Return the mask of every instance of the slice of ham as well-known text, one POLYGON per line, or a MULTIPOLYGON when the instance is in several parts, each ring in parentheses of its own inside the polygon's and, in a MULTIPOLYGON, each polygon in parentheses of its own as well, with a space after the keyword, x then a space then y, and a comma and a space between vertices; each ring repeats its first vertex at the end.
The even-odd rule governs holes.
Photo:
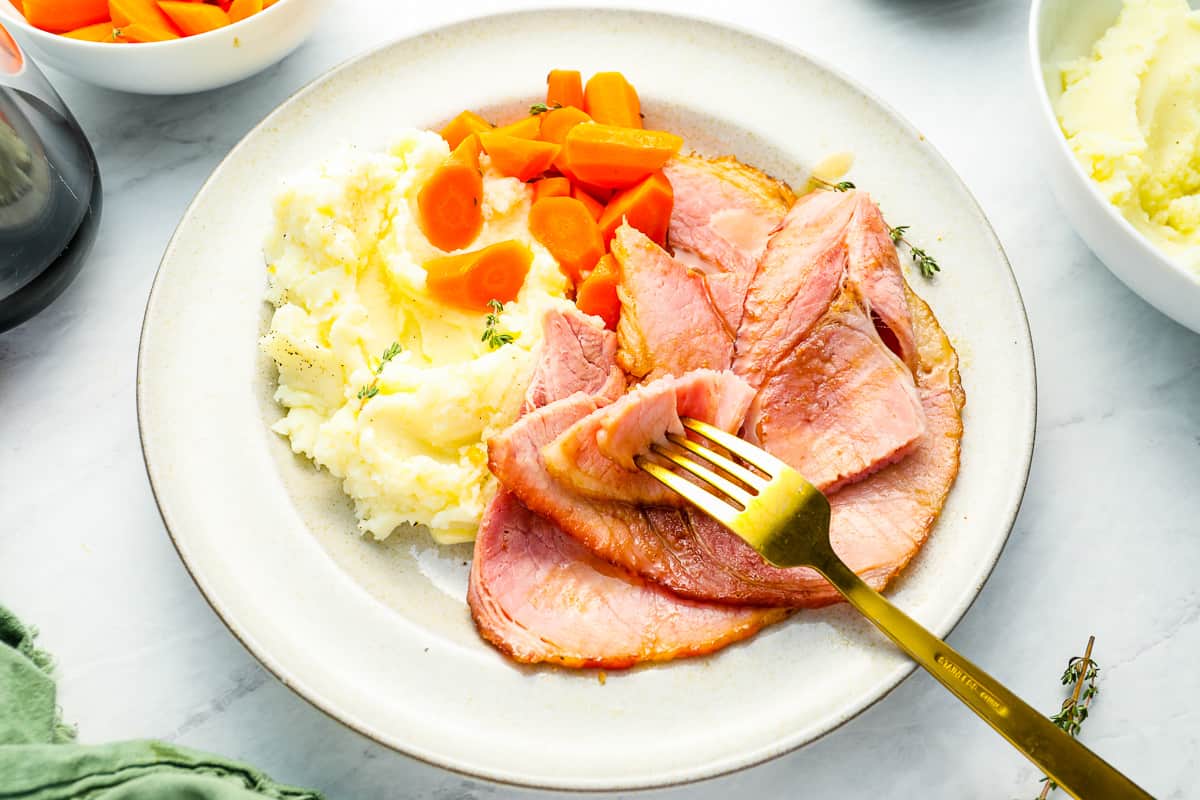
POLYGON ((739 428, 754 394, 752 389, 733 373, 697 370, 678 378, 664 378, 633 390, 612 404, 598 409, 576 422, 543 448, 542 454, 549 471, 559 482, 586 496, 652 505, 683 505, 683 500, 637 467, 634 457, 647 451, 651 443, 665 443, 667 434, 683 435, 685 431, 680 418, 686 416, 703 420, 732 433, 739 428))
POLYGON ((790 464, 821 490, 830 493, 904 457, 917 444, 926 427, 925 416, 912 373, 884 343, 853 286, 846 286, 804 339, 768 371, 746 419, 742 436, 790 464))
POLYGON ((670 160, 663 170, 673 186, 674 202, 667 240, 677 257, 691 268, 708 275, 708 290, 729 331, 736 331, 741 321, 746 290, 766 247, 768 239, 795 201, 795 195, 787 185, 730 157, 709 159, 693 155, 679 155, 670 160))
POLYGON ((539 347, 535 368, 526 395, 524 410, 529 411, 578 392, 605 397, 613 401, 625 392, 625 380, 615 361, 617 345, 615 337, 595 318, 577 311, 552 309, 543 316, 543 339, 539 347))
MULTIPOLYGON (((476 626, 482 637, 516 660, 526 663, 546 662, 569 667, 626 668, 645 661, 660 661, 709 653, 748 636, 786 615, 779 609, 729 606, 688 600, 602 560, 551 521, 535 514, 503 487, 487 508, 475 545, 467 599, 476 626)), ((616 338, 592 319, 576 312, 550 311, 544 321, 545 336, 525 404, 527 411, 564 409, 575 419, 607 405, 624 391, 624 377, 615 364, 616 338)))
POLYGON ((889 345, 913 372, 917 368, 917 346, 913 329, 913 319, 907 295, 907 286, 902 273, 895 245, 879 208, 866 193, 857 192, 858 202, 847 231, 848 269, 849 277, 867 301, 878 328, 889 345))
POLYGON ((658 585, 640 579, 600 559, 552 523, 532 513, 512 495, 504 491, 488 508, 476 545, 468 598, 478 629, 485 639, 517 661, 528 663, 546 662, 568 667, 619 669, 642 663, 707 654, 749 636, 786 615, 785 609, 741 608, 684 600, 658 585))
MULTIPOLYGON (((732 603, 814 607, 837 601, 838 595, 823 579, 808 569, 783 570, 767 565, 748 545, 707 516, 689 510, 586 497, 554 478, 547 467, 542 449, 595 410, 594 405, 559 403, 528 415, 489 442, 489 465, 500 481, 534 511, 550 519, 600 557, 688 597, 732 603)), ((908 457, 831 496, 831 538, 835 551, 873 587, 880 589, 917 553, 938 515, 957 473, 963 398, 954 351, 927 307, 910 293, 918 350, 918 388, 927 423, 924 433, 908 457)))
POLYGON ((748 291, 743 319, 738 329, 733 370, 754 386, 761 386, 772 367, 800 344, 831 304, 841 288, 848 264, 845 235, 857 203, 855 193, 814 192, 797 200, 776 234, 772 237, 748 291))
POLYGON ((621 279, 616 290, 621 303, 621 313, 617 328, 618 348, 617 363, 636 379, 651 380, 668 375, 681 375, 693 369, 726 369, 732 361, 734 333, 720 314, 710 291, 708 276, 687 266, 671 256, 637 229, 625 224, 618 229, 612 243, 612 253, 620 265, 621 279))

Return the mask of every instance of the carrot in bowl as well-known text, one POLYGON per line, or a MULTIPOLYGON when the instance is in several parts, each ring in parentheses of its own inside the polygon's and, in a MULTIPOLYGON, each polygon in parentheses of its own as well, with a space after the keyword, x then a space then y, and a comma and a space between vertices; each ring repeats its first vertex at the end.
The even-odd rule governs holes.
POLYGON ((440 135, 447 141, 452 150, 458 147, 462 140, 478 132, 492 129, 493 125, 475 112, 464 110, 452 120, 440 131, 440 135))
POLYGON ((620 72, 600 72, 594 74, 589 80, 584 91, 584 110, 598 123, 634 128, 643 128, 640 109, 640 102, 636 91, 620 72))
POLYGON ((532 262, 532 252, 523 244, 514 240, 506 240, 475 251, 436 258, 425 263, 427 290, 437 299, 445 304, 471 311, 487 311, 492 300, 506 303, 516 299, 532 262))
POLYGON ((581 124, 573 127, 567 135, 563 151, 563 155, 571 174, 583 182, 610 188, 626 188, 639 182, 663 167, 667 160, 682 148, 683 138, 669 132, 636 129, 600 124, 581 124))
POLYGON ((597 263, 594 269, 577 287, 576 304, 581 312, 601 317, 608 329, 615 330, 619 320, 621 308, 617 288, 620 281, 620 268, 612 254, 605 254, 597 263))
POLYGON ((180 32, 154 0, 109 0, 108 6, 114 26, 122 30, 122 34, 134 41, 156 41, 178 38, 180 32))
POLYGON ((24 0, 22 11, 27 21, 37 28, 56 33, 73 32, 79 29, 109 20, 110 14, 107 0, 24 0))
POLYGON ((551 197, 539 200, 532 205, 529 217, 529 228, 531 235, 555 257, 564 273, 577 283, 590 271, 605 252, 605 246, 595 219, 582 202, 570 197, 551 197))
POLYGON ((481 132, 477 135, 482 146, 491 159, 492 166, 503 175, 525 181, 530 180, 549 168, 561 149, 559 145, 532 139, 521 138, 502 133, 498 130, 481 132))
POLYGON ((218 6, 192 0, 158 0, 158 6, 177 27, 187 36, 205 33, 229 25, 231 21, 228 15, 218 6))
POLYGON ((474 136, 464 139, 428 180, 418 193, 419 223, 427 239, 436 247, 443 250, 457 250, 468 246, 478 236, 483 224, 482 204, 483 184, 478 162, 478 143, 474 136))
POLYGON ((572 188, 569 180, 563 177, 547 177, 533 183, 533 203, 548 197, 570 197, 572 188))
POLYGON ((558 106, 573 106, 582 108, 584 104, 584 95, 580 71, 574 70, 565 70, 555 69, 550 71, 547 77, 547 86, 546 105, 551 107, 558 106))
POLYGON ((665 245, 666 237, 673 206, 673 190, 668 178, 660 171, 654 173, 639 183, 614 195, 605 208, 598 222, 605 243, 609 243, 623 220, 661 246, 665 245))

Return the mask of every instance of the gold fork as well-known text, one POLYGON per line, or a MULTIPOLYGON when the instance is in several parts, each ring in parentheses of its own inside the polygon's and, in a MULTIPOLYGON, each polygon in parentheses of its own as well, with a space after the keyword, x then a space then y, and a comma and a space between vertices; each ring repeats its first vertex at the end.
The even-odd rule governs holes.
POLYGON ((830 506, 824 495, 784 462, 739 438, 700 421, 684 417, 683 425, 731 454, 727 457, 685 436, 668 435, 669 445, 654 444, 651 451, 690 473, 699 484, 644 456, 637 458, 639 467, 737 534, 776 567, 811 567, 825 577, 851 604, 919 664, 1036 765, 1057 784, 1078 800, 1117 800, 1152 796, 991 677, 870 588, 835 553, 829 540, 830 506))

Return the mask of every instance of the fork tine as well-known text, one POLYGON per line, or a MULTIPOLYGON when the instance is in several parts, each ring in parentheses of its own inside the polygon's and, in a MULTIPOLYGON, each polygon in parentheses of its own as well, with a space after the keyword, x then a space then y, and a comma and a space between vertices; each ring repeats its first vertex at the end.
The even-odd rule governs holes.
POLYGON ((756 473, 716 452, 701 445, 685 436, 678 436, 674 434, 668 434, 667 439, 673 443, 710 462, 729 475, 757 491, 762 491, 767 485, 768 481, 756 473))
POLYGON ((689 480, 642 456, 634 459, 640 468, 714 518, 728 526, 732 525, 739 511, 689 480))
POLYGON ((674 445, 663 445, 656 443, 652 445, 652 451, 669 460, 735 501, 744 508, 750 501, 752 496, 741 487, 721 476, 689 457, 686 451, 674 445))
POLYGON ((788 467, 785 463, 755 446, 733 435, 702 421, 686 417, 681 419, 684 426, 726 449, 771 476, 776 475, 788 467))

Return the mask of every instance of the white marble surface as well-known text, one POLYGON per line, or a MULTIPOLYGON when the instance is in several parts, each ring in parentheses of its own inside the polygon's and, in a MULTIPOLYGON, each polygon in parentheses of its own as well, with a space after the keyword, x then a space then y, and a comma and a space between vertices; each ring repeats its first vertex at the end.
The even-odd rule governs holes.
MULTIPOLYGON (((951 642, 1039 706, 1051 711, 1063 697, 1056 680, 1065 660, 1095 632, 1103 683, 1083 738, 1160 797, 1195 797, 1200 769, 1200 577, 1200 338, 1160 316, 1109 275, 1067 226, 1042 181, 1032 147, 1032 111, 1025 64, 1026 4, 1015 0, 800 0, 794 3, 693 1, 643 4, 719 18, 789 41, 844 69, 901 110, 938 146, 976 194, 1008 250, 1029 310, 1040 373, 1039 439, 1026 501, 1005 555, 951 642)), ((248 128, 296 88, 347 57, 386 40, 492 9, 478 0, 422 7, 385 0, 339 0, 317 37, 282 64, 243 84, 201 95, 164 99, 107 93, 55 73, 53 80, 95 143, 105 180, 106 204, 99 243, 83 274, 43 315, 0 338, 0 600, 43 629, 43 643, 59 656, 62 707, 86 741, 152 736, 248 759, 283 780, 319 787, 335 798, 465 798, 514 796, 515 790, 478 783, 399 756, 354 734, 306 704, 264 671, 212 613, 180 565, 156 511, 142 465, 135 421, 134 385, 139 325, 159 256, 181 212, 206 175, 248 128)), ((697 786, 664 791, 664 796, 1028 798, 1039 791, 1036 771, 923 674, 916 675, 859 718, 807 748, 757 768, 697 786)))

